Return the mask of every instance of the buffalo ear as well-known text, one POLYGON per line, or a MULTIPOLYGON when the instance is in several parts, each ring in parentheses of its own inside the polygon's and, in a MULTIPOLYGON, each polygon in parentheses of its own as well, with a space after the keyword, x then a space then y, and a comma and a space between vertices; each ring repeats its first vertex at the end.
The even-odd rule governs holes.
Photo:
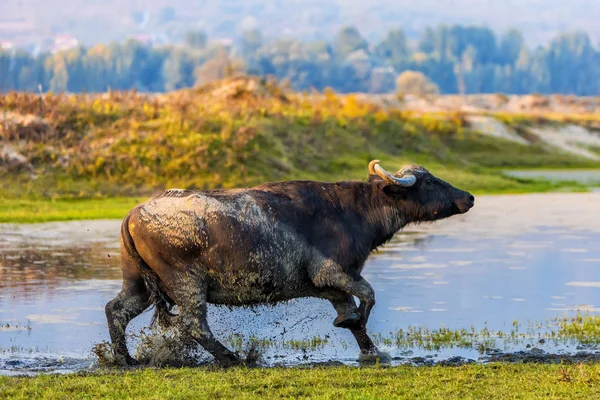
POLYGON ((406 199, 407 195, 407 193, 406 189, 396 185, 387 185, 383 187, 383 192, 388 196, 395 199, 400 200, 406 199))

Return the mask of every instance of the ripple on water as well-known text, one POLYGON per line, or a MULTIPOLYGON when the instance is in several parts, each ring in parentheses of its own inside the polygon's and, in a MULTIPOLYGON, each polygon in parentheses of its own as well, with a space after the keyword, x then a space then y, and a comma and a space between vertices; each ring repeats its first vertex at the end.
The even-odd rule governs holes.
POLYGON ((549 241, 545 241, 547 242, 514 242, 509 245, 509 247, 523 249, 544 249, 549 247, 553 245, 553 242, 549 241))
POLYGON ((568 286, 583 287, 587 287, 600 288, 600 282, 567 282, 566 285, 568 286))
POLYGON ((76 323, 79 316, 79 314, 66 314, 68 315, 60 314, 30 314, 25 316, 25 318, 33 322, 40 324, 72 324, 76 323))
POLYGON ((390 307, 389 309, 394 311, 412 313, 422 313, 423 311, 416 307, 404 306, 398 306, 396 307, 390 307))
POLYGON ((464 261, 460 260, 450 261, 450 265, 463 266, 468 266, 473 264, 473 261, 469 261, 465 260, 464 261))
POLYGON ((477 251, 477 249, 473 248, 441 248, 437 249, 431 249, 430 251, 438 253, 471 253, 477 251))
POLYGON ((404 270, 425 269, 434 269, 447 268, 447 264, 435 263, 418 263, 416 264, 394 264, 389 267, 389 268, 394 269, 404 270))

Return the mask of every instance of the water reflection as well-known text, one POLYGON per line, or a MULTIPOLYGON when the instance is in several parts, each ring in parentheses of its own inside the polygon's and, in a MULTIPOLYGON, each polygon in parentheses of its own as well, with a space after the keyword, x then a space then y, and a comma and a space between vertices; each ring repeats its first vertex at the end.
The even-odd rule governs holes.
MULTIPOLYGON (((378 300, 370 321, 370 330, 375 334, 384 334, 415 325, 436 328, 442 325, 455 329, 486 326, 492 329, 506 329, 515 321, 542 321, 583 305, 594 312, 600 304, 600 193, 500 196, 477 198, 477 207, 467 214, 434 224, 410 227, 391 243, 381 249, 368 261, 364 274, 374 287, 378 300)), ((67 368, 82 368, 92 361, 90 351, 93 344, 108 339, 103 307, 120 289, 118 234, 121 221, 96 221, 24 225, 0 225, 0 327, 0 373, 15 369, 58 368, 60 356, 71 361, 67 368)), ((326 347, 310 354, 310 360, 327 360, 356 361, 357 349, 349 333, 331 326, 335 314, 328 303, 314 299, 299 299, 283 305, 255 310, 211 307, 210 320, 216 335, 223 339, 232 333, 252 334, 262 338, 302 339, 316 335, 329 338, 326 347)), ((278 350, 265 354, 273 360, 303 361, 308 355, 278 350)), ((146 313, 136 319, 130 331, 137 331, 148 323, 150 315, 146 313)), ((471 354, 472 350, 451 349, 437 352, 438 356, 471 354)), ((402 356, 402 349, 394 349, 393 355, 402 356)))
POLYGON ((536 171, 528 170, 511 170, 505 172, 506 175, 519 178, 536 179, 542 179, 552 181, 565 181, 578 182, 587 185, 595 185, 600 184, 600 170, 540 170, 536 171))

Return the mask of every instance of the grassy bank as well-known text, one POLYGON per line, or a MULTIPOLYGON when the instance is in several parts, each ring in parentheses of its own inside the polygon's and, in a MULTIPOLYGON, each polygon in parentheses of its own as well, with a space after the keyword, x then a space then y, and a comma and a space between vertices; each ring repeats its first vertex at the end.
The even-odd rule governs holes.
POLYGON ((60 221, 77 220, 104 219, 122 219, 131 208, 143 200, 140 198, 117 198, 95 199, 63 199, 49 200, 39 199, 35 200, 27 199, 6 199, 0 198, 0 223, 26 223, 60 221))
MULTIPOLYGON (((34 223, 58 221, 108 219, 122 219, 131 208, 147 199, 147 197, 112 197, 92 199, 82 198, 58 198, 54 199, 32 198, 0 198, 0 223, 34 223)), ((461 179, 450 179, 455 185, 469 190, 476 195, 487 194, 512 194, 538 192, 569 191, 586 191, 587 187, 575 182, 568 183, 562 182, 529 181, 525 180, 519 182, 492 176, 486 177, 480 182, 476 176, 468 177, 461 179), (495 181, 500 185, 493 186, 495 181), (486 183, 491 186, 486 189, 486 183)))
MULTIPOLYGON (((582 190, 583 186, 572 183, 548 183, 503 176, 499 171, 508 168, 600 168, 599 162, 565 153, 534 140, 527 145, 485 135, 471 128, 463 112, 419 113, 392 109, 361 101, 355 95, 341 96, 328 91, 318 99, 285 91, 274 83, 248 78, 234 78, 202 87, 153 96, 130 92, 116 92, 94 95, 47 95, 43 97, 24 93, 0 94, 0 198, 4 207, 0 211, 0 222, 26 222, 81 218, 121 218, 131 206, 130 198, 144 198, 159 190, 176 187, 205 189, 250 186, 263 182, 292 179, 317 179, 329 181, 366 178, 368 161, 378 158, 386 169, 394 170, 409 162, 422 164, 441 177, 476 194, 539 192, 555 190, 582 190)), ((562 122, 552 116, 498 115, 498 119, 529 141, 528 128, 568 123, 589 126, 589 118, 573 116, 562 122)))
POLYGON ((205 368, 189 369, 142 370, 122 373, 102 373, 83 375, 24 377, 0 377, 0 397, 16 399, 43 398, 146 398, 150 399, 179 398, 321 398, 325 399, 356 398, 373 399, 396 398, 469 399, 492 398, 496 399, 535 398, 597 398, 600 394, 600 364, 582 365, 491 364, 486 366, 478 365, 469 365, 458 367, 318 367, 307 369, 293 368, 253 369, 237 368, 224 371, 205 368))

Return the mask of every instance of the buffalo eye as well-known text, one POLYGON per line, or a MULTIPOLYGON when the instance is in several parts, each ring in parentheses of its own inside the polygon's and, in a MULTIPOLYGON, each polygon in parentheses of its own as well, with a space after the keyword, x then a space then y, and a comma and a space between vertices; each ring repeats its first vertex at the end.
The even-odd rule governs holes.
POLYGON ((428 186, 429 185, 433 184, 433 180, 431 178, 427 178, 425 182, 428 186))

